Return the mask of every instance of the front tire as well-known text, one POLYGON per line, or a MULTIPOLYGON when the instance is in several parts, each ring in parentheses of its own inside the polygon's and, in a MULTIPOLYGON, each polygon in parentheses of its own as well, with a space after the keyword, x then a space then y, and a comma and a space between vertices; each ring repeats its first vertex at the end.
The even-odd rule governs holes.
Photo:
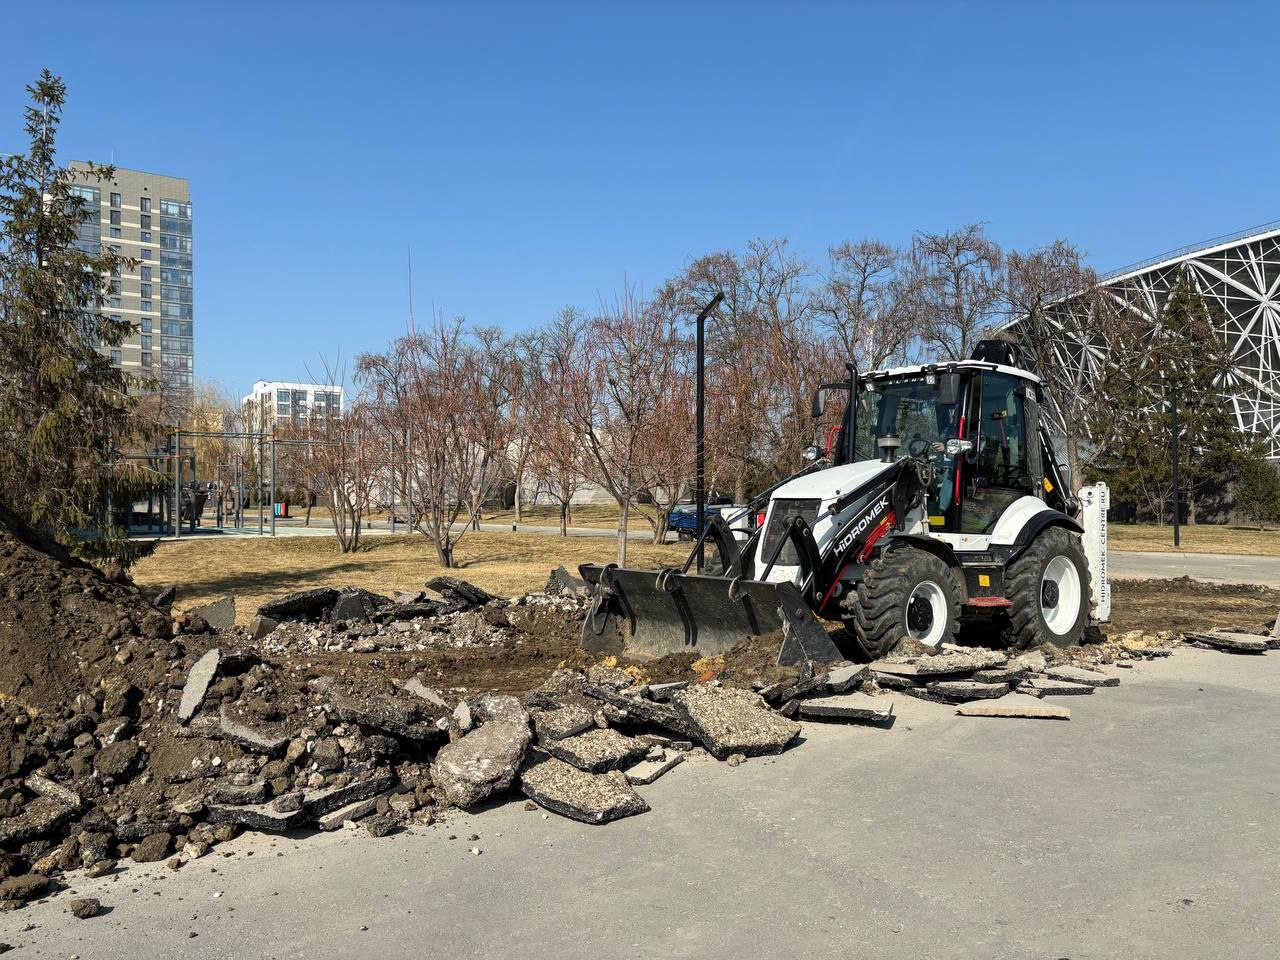
POLYGON ((1091 602, 1087 561, 1078 535, 1059 527, 1051 527, 1040 533, 1028 549, 1009 566, 1006 575, 1007 594, 1012 603, 1009 613, 1011 631, 1010 646, 1023 651, 1049 642, 1060 647, 1080 644, 1087 626, 1091 602))
POLYGON ((856 590, 847 596, 846 604, 852 607, 851 633, 862 654, 873 660, 886 656, 906 638, 934 648, 954 637, 959 627, 960 592, 955 575, 943 560, 931 553, 909 546, 903 546, 886 552, 870 564, 856 590))

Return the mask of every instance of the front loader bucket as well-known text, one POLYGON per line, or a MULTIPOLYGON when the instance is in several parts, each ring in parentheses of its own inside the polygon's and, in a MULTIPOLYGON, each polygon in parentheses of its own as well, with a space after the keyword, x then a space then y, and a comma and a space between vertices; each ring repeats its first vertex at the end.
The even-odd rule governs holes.
POLYGON ((782 631, 784 638, 777 661, 784 666, 805 660, 830 661, 843 658, 794 585, 742 580, 721 577, 583 565, 579 570, 596 592, 583 629, 583 647, 598 652, 619 652, 619 620, 622 652, 642 658, 689 652, 702 656, 724 653, 747 638, 782 631))

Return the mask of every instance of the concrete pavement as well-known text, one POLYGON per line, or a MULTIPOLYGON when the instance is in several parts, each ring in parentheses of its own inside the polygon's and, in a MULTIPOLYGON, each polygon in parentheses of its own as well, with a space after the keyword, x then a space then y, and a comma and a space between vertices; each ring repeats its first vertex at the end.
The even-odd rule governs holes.
POLYGON ((84 922, 68 916, 69 893, 0 919, 0 939, 22 946, 14 955, 95 957, 427 957, 553 956, 559 958, 833 956, 936 958, 1271 958, 1280 953, 1280 912, 1272 895, 1280 868, 1280 655, 1245 657, 1187 649, 1170 659, 1121 672, 1121 687, 1059 701, 1074 710, 1071 722, 956 718, 948 707, 900 697, 892 730, 805 724, 806 742, 786 755, 740 766, 689 761, 643 792, 653 812, 600 828, 524 811, 519 802, 382 840, 345 832, 302 840, 247 836, 178 872, 138 866, 112 879, 74 881, 78 895, 98 896, 113 912, 84 922))
POLYGON ((1113 549, 1109 553, 1109 568, 1111 577, 1121 579, 1168 579, 1186 576, 1209 582, 1238 584, 1243 583, 1274 587, 1280 587, 1280 557, 1219 554, 1122 552, 1113 549))

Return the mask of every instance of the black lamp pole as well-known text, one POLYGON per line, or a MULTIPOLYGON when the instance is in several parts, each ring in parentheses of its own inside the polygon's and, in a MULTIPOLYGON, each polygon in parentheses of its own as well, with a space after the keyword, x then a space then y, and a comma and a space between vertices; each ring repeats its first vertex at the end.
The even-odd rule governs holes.
POLYGON ((1180 461, 1179 438, 1178 404, 1177 385, 1176 381, 1170 381, 1172 446, 1173 520, 1173 544, 1175 548, 1180 547, 1180 461))
POLYGON ((705 396, 705 321, 710 314, 723 300, 724 292, 717 292, 710 302, 704 307, 697 317, 696 326, 696 506, 698 544, 697 548, 696 569, 701 574, 704 560, 703 539, 705 527, 705 423, 704 418, 705 396))

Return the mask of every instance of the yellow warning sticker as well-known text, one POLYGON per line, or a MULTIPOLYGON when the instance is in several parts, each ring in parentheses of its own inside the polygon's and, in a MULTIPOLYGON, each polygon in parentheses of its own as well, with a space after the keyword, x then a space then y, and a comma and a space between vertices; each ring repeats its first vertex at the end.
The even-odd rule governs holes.
POLYGON ((1046 492, 1053 492, 1054 487, 1050 480, 1046 476, 1043 480, 1043 484, 1046 492))
POLYGON ((929 526, 941 526, 945 525, 945 516, 939 515, 929 515, 929 526))
POLYGON ((990 576, 985 574, 978 574, 978 581, 980 587, 990 587, 990 576))

